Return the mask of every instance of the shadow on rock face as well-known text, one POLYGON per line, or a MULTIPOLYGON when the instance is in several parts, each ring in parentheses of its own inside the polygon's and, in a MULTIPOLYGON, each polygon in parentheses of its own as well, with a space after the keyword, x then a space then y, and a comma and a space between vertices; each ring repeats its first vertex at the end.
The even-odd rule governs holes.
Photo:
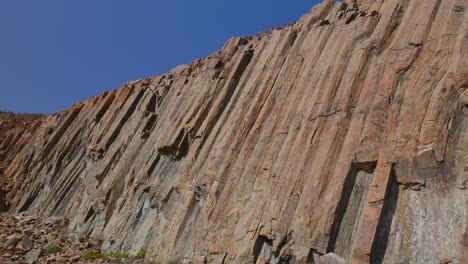
POLYGON ((9 207, 7 203, 6 202, 5 197, 5 193, 4 191, 0 189, 0 213, 3 213, 8 211, 9 209, 9 207))

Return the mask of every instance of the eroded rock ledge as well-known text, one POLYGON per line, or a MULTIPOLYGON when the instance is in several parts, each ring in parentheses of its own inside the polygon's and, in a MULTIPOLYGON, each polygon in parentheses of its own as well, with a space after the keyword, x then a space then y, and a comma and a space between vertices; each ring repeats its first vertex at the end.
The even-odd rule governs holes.
POLYGON ((71 236, 103 239, 103 250, 133 254, 145 249, 149 260, 165 263, 300 263, 316 261, 337 261, 341 258, 353 263, 466 263, 467 249, 466 182, 468 158, 468 114, 466 89, 468 85, 468 0, 364 0, 342 2, 326 1, 316 6, 296 23, 255 36, 230 39, 222 49, 208 57, 177 68, 170 73, 128 83, 118 90, 99 95, 59 113, 48 116, 5 170, 5 175, 19 183, 6 194, 14 212, 26 211, 42 216, 64 216, 70 219, 69 231, 71 236))

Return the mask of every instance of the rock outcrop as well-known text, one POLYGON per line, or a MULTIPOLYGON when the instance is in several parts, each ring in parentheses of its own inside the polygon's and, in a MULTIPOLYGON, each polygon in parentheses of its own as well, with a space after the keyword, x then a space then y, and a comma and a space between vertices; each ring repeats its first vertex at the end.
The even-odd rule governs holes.
POLYGON ((117 90, 99 95, 59 113, 48 116, 5 170, 6 176, 18 183, 7 194, 12 210, 44 216, 64 216, 70 219, 70 236, 103 239, 102 250, 135 254, 146 249, 147 259, 162 263, 299 263, 311 262, 334 263, 466 263, 468 242, 467 225, 468 119, 468 0, 360 0, 340 2, 326 1, 316 6, 296 23, 251 37, 230 39, 222 49, 208 57, 177 68, 167 74, 130 82, 117 90))
POLYGON ((15 182, 5 177, 4 171, 16 156, 21 156, 21 152, 25 146, 29 143, 36 131, 40 126, 43 115, 37 114, 16 114, 8 112, 0 112, 0 213, 8 211, 9 207, 5 195, 16 185, 20 185, 20 182, 15 182))

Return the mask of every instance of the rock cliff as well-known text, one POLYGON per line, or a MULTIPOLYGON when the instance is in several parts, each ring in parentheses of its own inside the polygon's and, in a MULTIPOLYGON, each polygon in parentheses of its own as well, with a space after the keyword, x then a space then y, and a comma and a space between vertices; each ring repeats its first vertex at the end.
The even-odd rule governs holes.
POLYGON ((339 2, 327 0, 313 8, 297 22, 256 36, 230 39, 221 50, 203 59, 181 66, 166 74, 127 83, 117 90, 101 94, 61 112, 48 116, 24 138, 25 147, 9 143, 20 150, 0 161, 7 166, 3 173, 15 184, 6 195, 12 210, 46 217, 63 216, 70 220, 68 229, 72 236, 103 239, 102 250, 134 254, 146 249, 146 259, 162 263, 303 263, 309 262, 338 263, 341 259, 355 263, 466 263, 467 247, 468 93, 468 0, 363 0, 339 2))
POLYGON ((40 127, 43 116, 39 114, 16 114, 8 112, 0 112, 0 213, 3 212, 8 211, 9 207, 5 197, 6 193, 10 192, 13 187, 20 184, 19 182, 15 182, 5 176, 4 171, 16 156, 21 156, 21 152, 25 146, 29 144, 31 139, 39 127, 40 127))

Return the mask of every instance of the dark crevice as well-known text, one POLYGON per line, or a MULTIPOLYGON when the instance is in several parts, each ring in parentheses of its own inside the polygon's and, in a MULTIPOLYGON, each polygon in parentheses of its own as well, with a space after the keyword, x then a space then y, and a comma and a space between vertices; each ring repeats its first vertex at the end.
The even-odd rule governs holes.
POLYGON ((115 98, 115 94, 114 92, 110 94, 109 94, 106 99, 103 105, 96 114, 95 118, 95 122, 98 123, 99 123, 102 118, 105 114, 114 100, 115 98))
POLYGON ((222 87, 226 89, 220 89, 221 92, 218 93, 200 107, 204 107, 201 110, 197 107, 192 116, 190 116, 188 123, 193 119, 195 119, 189 130, 190 135, 196 136, 198 133, 204 122, 209 124, 205 126, 207 131, 203 131, 204 139, 208 138, 209 134, 210 134, 213 127, 218 120, 219 116, 223 113, 225 108, 229 102, 235 90, 238 86, 239 82, 252 58, 254 52, 249 50, 245 52, 240 59, 237 64, 234 65, 235 67, 227 83, 222 87), (220 103, 215 105, 213 103, 221 99, 220 103), (209 112, 213 112, 211 116, 209 112))
POLYGON ((1 150, 5 150, 10 146, 13 141, 14 134, 9 134, 2 145, 2 146, 1 150))
POLYGON ((88 211, 84 220, 83 223, 86 227, 83 231, 84 232, 89 236, 89 235, 93 232, 94 228, 92 223, 95 221, 98 214, 94 209, 92 206, 88 211))
POLYGON ((88 222, 89 219, 95 215, 95 210, 91 207, 88 211, 84 220, 84 223, 88 222))
MULTIPOLYGON (((273 240, 267 238, 267 237, 260 235, 259 235, 256 240, 254 244, 253 250, 254 262, 252 263, 257 263, 258 258, 259 260, 260 255, 262 252, 262 250, 264 247, 266 245, 271 248, 273 243, 273 240)), ((269 258, 268 260, 265 261, 269 261, 269 258)))
POLYGON ((63 124, 59 129, 54 135, 50 141, 46 146, 42 152, 42 158, 40 159, 44 160, 52 149, 58 142, 59 140, 77 117, 81 110, 83 106, 81 106, 72 110, 72 111, 68 116, 63 124))
POLYGON ((285 255, 281 257, 278 261, 278 264, 293 264, 298 263, 295 256, 290 254, 285 254, 285 255))
POLYGON ((158 118, 158 115, 154 114, 152 115, 151 115, 143 129, 141 136, 142 139, 148 139, 154 127, 157 122, 158 118))
POLYGON ((426 41, 428 37, 430 32, 433 27, 434 22, 440 9, 440 8, 442 1, 443 0, 436 0, 435 6, 431 15, 429 24, 426 30, 425 39, 426 41))
POLYGON ((153 94, 150 99, 148 104, 146 108, 146 111, 150 113, 155 113, 157 108, 157 101, 158 99, 156 94, 153 94))
POLYGON ((412 46, 416 47, 420 47, 424 44, 420 43, 414 43, 410 42, 409 45, 412 46))
POLYGON ((71 139, 67 147, 62 151, 57 160, 55 163, 56 163, 53 174, 50 180, 50 185, 53 186, 58 179, 60 174, 63 170, 62 166, 66 157, 68 156, 70 157, 74 157, 73 152, 75 152, 79 149, 77 147, 73 148, 75 146, 80 144, 80 141, 77 142, 81 133, 82 129, 80 128, 71 138, 71 139))
POLYGON ((461 5, 455 5, 452 10, 452 11, 456 12, 460 12, 464 11, 465 7, 461 5))
MULTIPOLYGON (((287 40, 287 44, 283 47, 282 53, 286 53, 287 55, 282 63, 282 66, 280 67, 280 71, 278 74, 282 73, 281 72, 281 70, 284 66, 287 59, 288 56, 289 58, 289 54, 291 51, 291 47, 293 47, 297 40, 298 36, 298 31, 292 31, 289 35, 287 40)), ((276 78, 275 85, 277 81, 277 79, 276 78)))
POLYGON ((426 179, 423 183, 419 182, 411 182, 399 183, 403 186, 403 190, 407 190, 420 191, 425 188, 426 188, 427 183, 426 179))
POLYGON ((62 168, 62 164, 65 157, 65 156, 69 153, 65 151, 60 154, 55 163, 55 168, 52 176, 50 180, 50 185, 52 185, 53 186, 57 179, 62 168))
POLYGON ((175 160, 179 160, 187 154, 189 149, 189 134, 185 132, 185 129, 182 129, 175 140, 171 145, 163 146, 158 148, 158 153, 164 156, 168 156, 174 159, 175 160))
POLYGON ((347 177, 343 186, 343 190, 341 194, 341 197, 336 209, 333 222, 331 228, 329 243, 327 248, 327 252, 334 252, 342 219, 343 219, 347 206, 349 198, 351 194, 356 178, 356 173, 353 168, 349 173, 347 177))
POLYGON ((105 147, 106 151, 109 150, 110 146, 114 143, 124 126, 132 115, 136 109, 137 106, 144 94, 144 90, 140 90, 134 101, 132 103, 125 114, 120 121, 118 125, 115 129, 107 142, 106 141, 105 147))
POLYGON ((135 229, 138 225, 142 217, 143 213, 143 207, 141 207, 137 214, 136 218, 133 225, 133 229, 135 229))
POLYGON ((357 12, 355 13, 354 13, 346 20, 345 24, 348 24, 355 20, 359 15, 359 13, 357 12))
POLYGON ((210 117, 209 124, 207 127, 206 131, 204 131, 204 139, 208 138, 212 131, 216 123, 230 101, 236 89, 237 88, 244 73, 251 61, 253 57, 254 53, 253 51, 248 51, 244 53, 244 54, 236 70, 232 77, 232 81, 228 85, 226 93, 223 96, 222 100, 217 108, 217 111, 214 116, 210 117))
POLYGON ((26 200, 19 209, 18 212, 21 212, 19 213, 26 211, 32 204, 37 197, 39 193, 42 189, 43 188, 42 184, 38 186, 31 192, 26 200))
POLYGON ((370 259, 370 263, 377 264, 383 263, 384 258, 387 247, 393 219, 396 209, 398 200, 399 192, 399 185, 396 180, 395 172, 392 168, 391 176, 387 185, 387 189, 383 203, 383 206, 379 222, 377 226, 376 233, 372 247, 370 259))
POLYGON ((116 151, 111 159, 107 164, 104 170, 101 174, 95 176, 98 182, 98 184, 101 184, 103 180, 107 175, 112 168, 115 162, 119 160, 121 152, 120 148, 119 150, 116 151))
POLYGON ((330 112, 331 113, 319 114, 313 117, 309 118, 309 121, 314 121, 321 118, 325 118, 333 116, 343 111, 343 109, 339 109, 335 110, 330 112))
POLYGON ((358 223, 363 205, 364 205, 363 201, 366 197, 372 181, 374 170, 376 166, 376 162, 368 162, 364 163, 353 163, 344 183, 340 199, 335 212, 334 220, 331 227, 329 243, 328 242, 327 252, 333 252, 346 259, 349 257, 350 252, 355 229, 358 223))
POLYGON ((107 227, 107 223, 108 224, 110 219, 114 214, 114 212, 116 208, 117 202, 121 197, 122 193, 124 189, 124 183, 125 183, 123 179, 118 179, 115 183, 112 189, 108 189, 110 190, 106 193, 106 201, 105 199, 106 209, 103 230, 107 227))
POLYGON ((222 258, 221 264, 225 264, 226 263, 227 253, 224 253, 223 260, 222 258))
POLYGON ((76 192, 76 190, 80 183, 81 178, 75 175, 79 175, 85 170, 85 166, 82 166, 80 170, 76 173, 72 180, 67 183, 62 184, 65 185, 62 187, 60 192, 56 193, 55 198, 57 200, 54 200, 55 204, 52 211, 52 215, 58 216, 61 215, 61 209, 64 208, 60 206, 63 204, 66 205, 71 199, 76 192))
POLYGON ((358 170, 364 171, 368 173, 373 173, 376 167, 377 163, 376 161, 371 161, 373 162, 366 162, 354 163, 354 167, 358 170))
POLYGON ((311 248, 309 251, 307 258, 307 263, 320 263, 319 260, 319 258, 322 254, 318 252, 318 250, 311 248))
POLYGON ((375 10, 371 12, 370 15, 372 17, 379 16, 379 12, 375 10))
POLYGON ((324 3, 325 5, 317 16, 313 17, 309 22, 307 26, 307 28, 311 28, 315 23, 321 20, 327 16, 333 8, 335 3, 333 2, 335 1, 326 1, 328 2, 324 3))
POLYGON ((81 180, 82 179, 78 176, 87 168, 83 165, 80 170, 75 172, 72 179, 68 184, 64 184, 64 185, 61 189, 61 193, 57 200, 55 201, 55 205, 53 210, 52 211, 52 215, 57 216, 61 216, 59 215, 63 214, 63 209, 68 203, 76 192, 76 189, 80 186, 81 180))
POLYGON ((148 177, 150 177, 154 171, 156 167, 159 162, 160 158, 160 154, 159 156, 158 154, 148 169, 147 173, 148 177))
MULTIPOLYGON (((116 96, 118 95, 120 91, 124 91, 120 94, 125 93, 125 98, 122 103, 121 100, 115 100, 115 110, 109 113, 113 113, 107 121, 106 126, 104 126, 104 130, 99 136, 96 142, 96 144, 100 144, 101 140, 105 139, 104 136, 108 134, 109 130, 113 127, 112 124, 117 123, 116 119, 119 115, 122 110, 123 105, 124 106, 131 96, 134 90, 134 86, 125 86, 125 89, 119 91, 116 96)), ((121 98, 124 95, 120 95, 121 98)))
POLYGON ((133 225, 133 229, 135 229, 144 217, 146 214, 146 213, 150 207, 150 202, 147 200, 145 200, 141 206, 137 214, 133 225))
POLYGON ((289 241, 289 234, 284 235, 276 248, 276 251, 273 252, 276 257, 279 257, 280 253, 284 246, 286 246, 286 245, 289 241))
POLYGON ((330 24, 329 20, 322 20, 319 24, 318 26, 330 25, 330 24))
POLYGON ((348 8, 348 4, 345 2, 341 2, 340 6, 338 10, 339 11, 346 11, 348 8))
POLYGON ((168 203, 170 198, 171 198, 172 194, 175 192, 175 188, 173 187, 172 186, 167 194, 161 201, 160 207, 161 207, 168 203))
POLYGON ((112 189, 109 189, 106 193, 105 198, 103 204, 106 205, 107 205, 110 199, 112 193, 112 189))
POLYGON ((6 200, 6 194, 4 190, 0 189, 0 213, 4 213, 9 211, 9 206, 6 200))

